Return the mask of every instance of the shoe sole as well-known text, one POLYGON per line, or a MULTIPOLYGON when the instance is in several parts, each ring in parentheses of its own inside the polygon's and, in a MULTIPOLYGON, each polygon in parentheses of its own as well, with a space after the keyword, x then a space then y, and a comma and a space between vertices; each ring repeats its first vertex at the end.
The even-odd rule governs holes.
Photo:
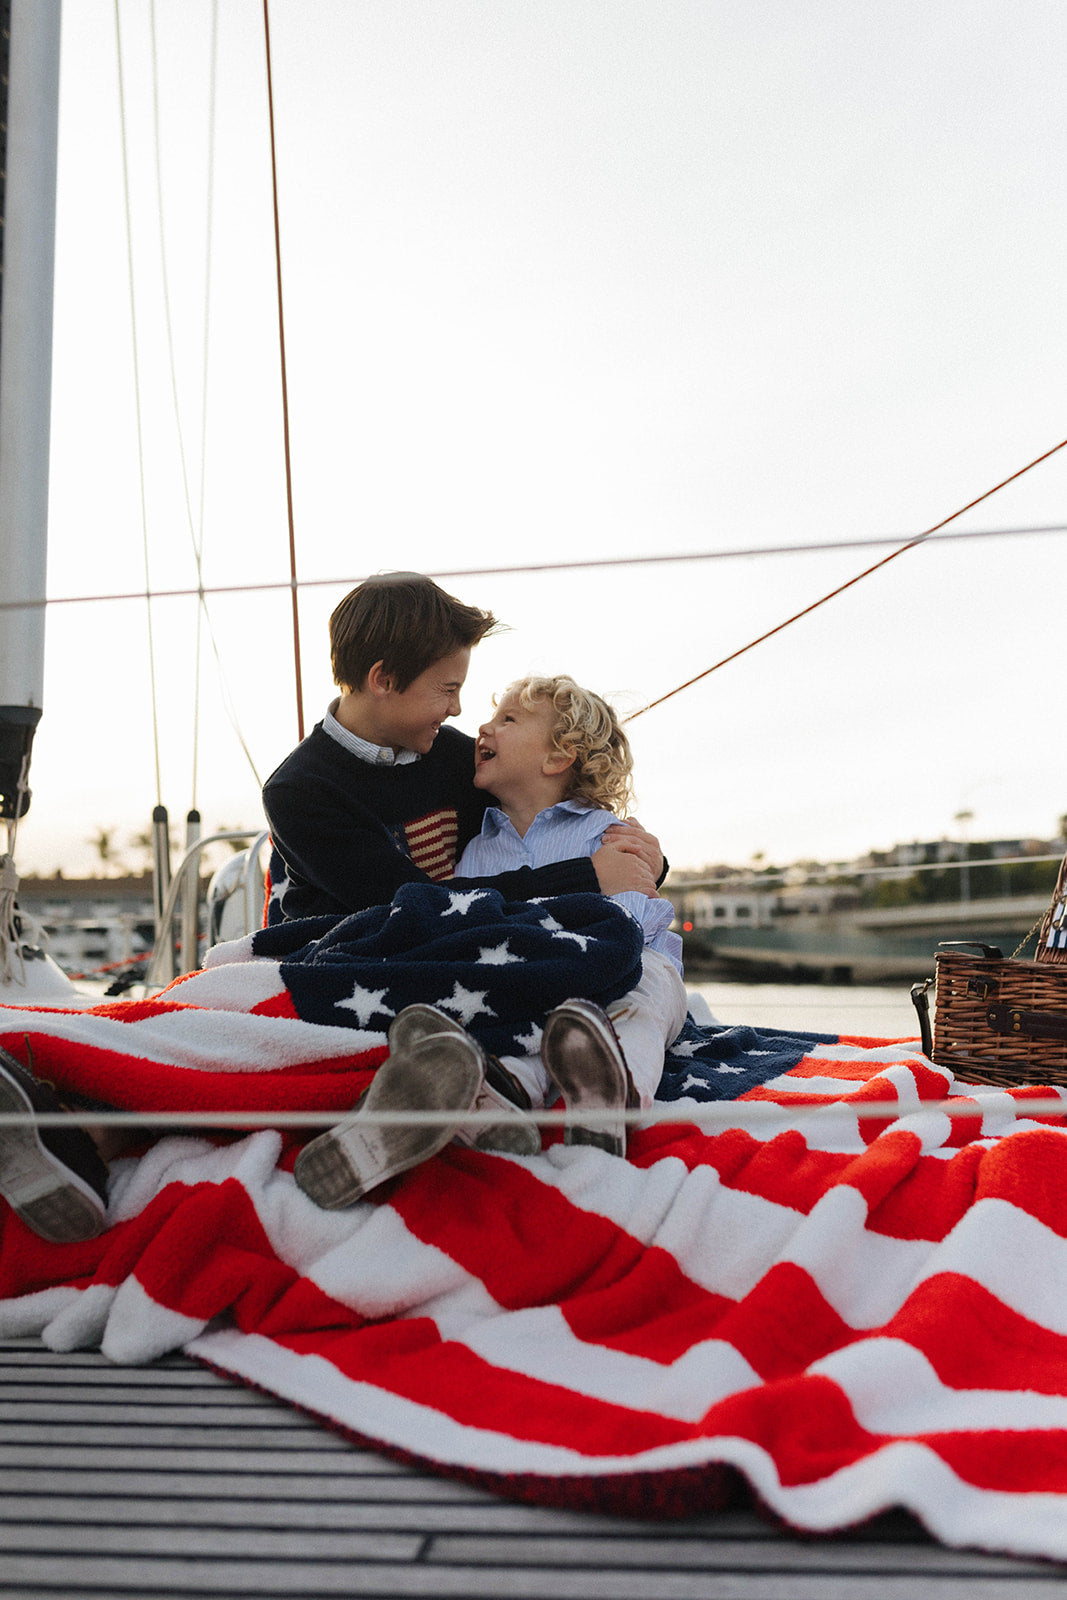
MULTIPOLYGON (((522 1156, 540 1155, 542 1151, 541 1135, 537 1125, 523 1115, 523 1109, 485 1082, 475 1106, 478 1111, 499 1109, 505 1118, 501 1123, 458 1129, 455 1137, 467 1147, 522 1156)), ((468 1037, 460 1023, 431 1005, 414 1002, 399 1014, 389 1031, 390 1048, 398 1052, 408 1050, 430 1037, 444 1033, 468 1037)))
POLYGON ((460 1128, 455 1136, 464 1144, 483 1151, 493 1151, 520 1156, 540 1155, 542 1151, 541 1133, 537 1124, 517 1106, 486 1083, 477 1098, 474 1109, 480 1112, 500 1110, 504 1119, 499 1123, 460 1128))
MULTIPOLYGON (((99 1235, 106 1228, 106 1210, 99 1196, 44 1147, 35 1126, 8 1127, 0 1130, 0 1193, 32 1231, 49 1243, 62 1244, 86 1241, 99 1235)), ((34 1115, 34 1105, 15 1082, 0 1073, 0 1113, 34 1115)))
POLYGON ((616 1055, 618 1047, 594 1020, 579 1013, 555 1012, 546 1020, 542 1042, 542 1056, 549 1075, 562 1093, 567 1113, 599 1113, 596 1125, 565 1126, 564 1143, 568 1145, 591 1145, 617 1156, 625 1154, 626 1136, 625 1112, 629 1087, 626 1070, 616 1055))
POLYGON ((407 1054, 391 1056, 381 1066, 360 1108, 361 1112, 425 1110, 455 1111, 456 1124, 440 1126, 368 1126, 356 1118, 316 1138, 299 1153, 293 1172, 297 1184, 321 1209, 345 1209, 374 1188, 436 1154, 452 1139, 465 1115, 472 1109, 482 1083, 481 1063, 474 1045, 463 1036, 443 1034, 426 1039, 407 1054))

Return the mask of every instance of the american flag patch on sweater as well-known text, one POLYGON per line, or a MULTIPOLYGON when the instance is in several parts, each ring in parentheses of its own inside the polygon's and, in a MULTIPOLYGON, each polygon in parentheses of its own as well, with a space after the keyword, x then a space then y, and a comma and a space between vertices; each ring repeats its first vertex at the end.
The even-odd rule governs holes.
POLYGON ((414 863, 434 882, 446 881, 454 876, 458 830, 458 814, 455 808, 446 808, 425 815, 403 825, 409 855, 414 863))

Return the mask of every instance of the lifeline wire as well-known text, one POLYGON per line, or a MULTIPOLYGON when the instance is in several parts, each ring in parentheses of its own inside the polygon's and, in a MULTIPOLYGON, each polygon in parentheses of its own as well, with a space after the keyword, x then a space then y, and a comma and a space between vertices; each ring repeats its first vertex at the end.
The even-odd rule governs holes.
MULTIPOLYGON (((508 566, 434 570, 427 575, 437 579, 452 580, 471 577, 520 576, 537 573, 562 572, 777 556, 788 556, 880 547, 899 543, 901 535, 815 542, 793 545, 747 546, 713 550, 584 559, 508 566)), ((134 601, 145 599, 144 590, 98 594, 68 595, 26 600, 0 600, 0 612, 73 604, 134 601)), ((958 541, 1067 533, 1067 524, 1050 524, 1008 528, 957 530, 936 537, 922 536, 935 546, 958 541)), ((205 587, 202 592, 207 595, 291 591, 294 580, 290 579, 205 587)), ((297 588, 351 587, 368 574, 298 580, 297 588)), ((202 590, 196 588, 155 590, 154 599, 198 598, 202 590)))
MULTIPOLYGON (((831 1101, 793 1104, 774 1101, 746 1101, 690 1103, 658 1103, 647 1109, 621 1111, 535 1109, 522 1115, 541 1126, 603 1126, 606 1116, 634 1127, 664 1124, 696 1124, 724 1122, 735 1128, 748 1120, 757 1124, 785 1117, 826 1120, 847 1118, 900 1120, 929 1113, 976 1119, 993 1112, 1009 1112, 1022 1117, 1067 1116, 1067 1098, 1016 1099, 1005 1091, 993 1091, 986 1095, 968 1095, 907 1105, 897 1101, 831 1101)), ((357 1120, 361 1125, 384 1127, 451 1127, 457 1124, 456 1110, 359 1111, 358 1116, 334 1110, 300 1111, 263 1110, 256 1112, 245 1108, 239 1111, 173 1111, 77 1112, 77 1123, 95 1127, 162 1128, 232 1128, 268 1126, 272 1128, 313 1128, 357 1120)), ((0 1126, 71 1127, 72 1112, 27 1113, 0 1113, 0 1126)), ((471 1111, 462 1114, 462 1126, 499 1125, 500 1111, 471 1111)))
POLYGON ((907 551, 927 541, 934 533, 1022 476, 1067 446, 1065 439, 996 485, 880 560, 739 649, 731 653, 700 673, 623 719, 627 723, 671 698, 777 634, 872 574, 907 551))

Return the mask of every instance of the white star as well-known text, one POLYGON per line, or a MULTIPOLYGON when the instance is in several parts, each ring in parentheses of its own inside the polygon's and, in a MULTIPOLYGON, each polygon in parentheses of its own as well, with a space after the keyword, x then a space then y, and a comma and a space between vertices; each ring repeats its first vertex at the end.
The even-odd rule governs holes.
POLYGON ((562 931, 562 925, 549 914, 541 921, 540 926, 550 932, 558 932, 562 931))
POLYGON ((553 935, 555 938, 572 940, 578 944, 583 954, 590 942, 590 937, 568 930, 561 929, 553 935))
POLYGON ((723 1064, 718 1064, 714 1070, 720 1073, 727 1074, 743 1074, 746 1070, 740 1067, 723 1064))
POLYGON ((688 1074, 686 1079, 682 1086, 683 1092, 691 1088, 699 1088, 706 1087, 704 1080, 698 1078, 691 1074, 688 1074))
POLYGON ((465 892, 449 891, 449 905, 440 915, 447 916, 453 914, 466 915, 472 905, 477 901, 486 896, 486 891, 478 890, 465 892))
POLYGON ((456 979, 451 997, 439 999, 436 1003, 441 1009, 454 1013, 465 1028, 474 1017, 482 1015, 495 1016, 493 1009, 484 1003, 488 991, 472 991, 465 989, 456 979))
POLYGON ((395 1012, 382 1004, 388 988, 377 991, 371 991, 356 983, 352 994, 349 998, 336 1002, 337 1008, 355 1011, 360 1027, 366 1028, 373 1015, 378 1014, 389 1017, 395 1016, 395 1012))
POLYGON ((705 1041, 691 1041, 679 1041, 672 1044, 668 1048, 668 1053, 674 1056, 679 1056, 685 1058, 691 1058, 699 1049, 703 1048, 705 1041))
POLYGON ((525 958, 512 953, 506 940, 496 947, 481 947, 479 951, 478 964, 501 965, 524 962, 525 958))
POLYGON ((522 1035, 515 1034, 515 1043, 523 1048, 524 1054, 536 1057, 540 1052, 543 1030, 537 1025, 532 1022, 529 1034, 522 1035))

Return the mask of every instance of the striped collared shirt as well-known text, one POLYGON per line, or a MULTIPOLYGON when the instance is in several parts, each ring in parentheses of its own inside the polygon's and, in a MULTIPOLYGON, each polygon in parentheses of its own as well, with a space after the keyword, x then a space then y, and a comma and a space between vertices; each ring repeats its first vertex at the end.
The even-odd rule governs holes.
POLYGON ((335 699, 330 705, 323 718, 323 731, 360 760, 372 765, 404 765, 419 761, 419 752, 403 749, 396 752, 390 747, 382 747, 365 740, 351 732, 338 722, 335 715, 340 699, 335 699))
MULTIPOLYGON (((538 813, 522 838, 506 814, 496 806, 487 809, 480 833, 466 847, 457 866, 457 877, 488 877, 526 865, 536 868, 584 855, 592 856, 599 848, 604 830, 619 820, 613 813, 573 800, 564 800, 538 813)), ((681 974, 681 938, 669 929, 675 913, 670 901, 660 898, 654 899, 633 890, 610 896, 643 926, 645 945, 665 953, 681 974)))

